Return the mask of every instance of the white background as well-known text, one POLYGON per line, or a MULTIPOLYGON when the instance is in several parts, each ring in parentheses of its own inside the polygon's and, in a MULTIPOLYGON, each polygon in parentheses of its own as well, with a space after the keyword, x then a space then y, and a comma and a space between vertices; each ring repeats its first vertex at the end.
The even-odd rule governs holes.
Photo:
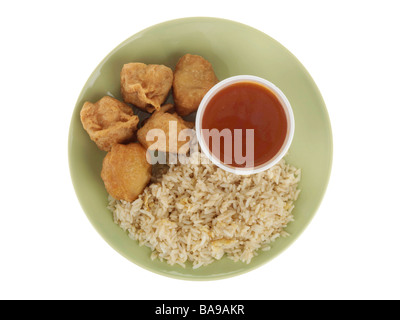
POLYGON ((0 5, 0 80, 1 96, 0 129, 1 145, 0 170, 1 196, 0 239, 0 298, 5 299, 389 299, 400 299, 400 208, 399 98, 400 86, 400 25, 398 1, 153 1, 115 1, 2 1, 0 5), (162 21, 191 16, 210 16, 231 19, 259 29, 276 39, 291 51, 302 62, 316 82, 325 100, 331 119, 334 138, 334 157, 332 175, 326 195, 316 216, 305 232, 289 249, 269 263, 247 274, 224 280, 209 282, 192 282, 167 278, 142 269, 122 257, 109 246, 92 227, 78 203, 70 178, 67 157, 67 140, 71 114, 81 89, 97 64, 118 44, 140 30, 162 21))

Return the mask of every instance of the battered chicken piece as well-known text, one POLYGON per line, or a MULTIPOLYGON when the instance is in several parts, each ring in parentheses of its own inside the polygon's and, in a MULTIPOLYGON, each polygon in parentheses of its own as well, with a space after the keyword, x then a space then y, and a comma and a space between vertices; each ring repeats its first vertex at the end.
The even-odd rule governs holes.
POLYGON ((195 125, 195 123, 190 121, 186 121, 179 116, 175 111, 172 115, 173 116, 178 119, 178 120, 189 128, 192 129, 194 129, 195 125))
POLYGON ((117 144, 113 146, 111 150, 106 156, 103 161, 101 176, 104 182, 106 189, 110 195, 116 199, 131 202, 137 199, 149 182, 151 178, 151 173, 152 167, 146 159, 146 150, 138 143, 132 143, 127 145, 117 144))
POLYGON ((160 111, 155 111, 142 128, 138 129, 137 136, 138 140, 145 148, 153 151, 158 150, 164 152, 168 152, 184 154, 188 153, 189 147, 186 143, 190 140, 180 141, 178 140, 179 134, 182 130, 193 128, 192 123, 185 121, 175 113, 173 114, 165 112, 173 108, 173 104, 168 104, 161 107, 160 111), (148 132, 153 129, 159 129, 163 131, 165 135, 165 140, 153 135, 148 132), (177 132, 170 132, 170 122, 175 126, 177 132), (171 135, 176 135, 176 138, 172 138, 171 143, 169 140, 171 135), (153 136, 154 139, 150 138, 153 136))
POLYGON ((155 110, 159 110, 161 105, 166 99, 171 88, 173 79, 173 73, 171 69, 163 65, 148 65, 141 63, 129 63, 124 65, 121 71, 121 91, 124 101, 132 104, 146 111, 151 113, 155 110))
POLYGON ((211 64, 201 56, 195 55, 187 54, 181 57, 175 68, 173 83, 173 89, 174 101, 179 115, 184 116, 189 114, 197 110, 201 101, 204 96, 218 81, 211 64))
POLYGON ((139 118, 134 114, 132 109, 128 105, 109 96, 106 96, 95 103, 87 102, 83 105, 80 115, 81 121, 85 130, 87 131, 90 137, 97 145, 101 150, 110 151, 112 146, 116 144, 126 142, 132 139, 137 129, 139 118))

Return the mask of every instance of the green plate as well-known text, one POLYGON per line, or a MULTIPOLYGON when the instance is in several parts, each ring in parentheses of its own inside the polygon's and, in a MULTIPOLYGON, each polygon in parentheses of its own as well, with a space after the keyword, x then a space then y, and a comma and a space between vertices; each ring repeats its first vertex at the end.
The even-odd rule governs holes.
POLYGON ((185 18, 166 22, 153 26, 134 35, 115 48, 97 67, 87 81, 77 101, 71 122, 69 136, 69 160, 71 176, 76 193, 83 209, 91 223, 104 239, 120 254, 141 267, 156 273, 175 278, 193 280, 208 280, 225 278, 241 274, 261 266, 275 257, 285 249, 301 234, 313 217, 323 197, 330 175, 332 159, 332 136, 329 118, 324 102, 316 85, 302 64, 283 46, 265 34, 248 26, 232 21, 213 18, 185 18), (173 69, 179 58, 186 53, 201 55, 211 62, 220 80, 234 75, 247 74, 262 77, 277 85, 289 99, 294 112, 296 127, 293 143, 286 158, 288 162, 302 169, 301 193, 293 213, 296 221, 290 223, 286 230, 292 235, 286 238, 281 238, 272 244, 272 249, 267 252, 261 252, 248 264, 224 258, 207 266, 194 270, 189 265, 185 268, 150 259, 150 248, 141 247, 113 222, 112 215, 107 209, 107 194, 100 176, 102 164, 105 152, 99 150, 82 127, 79 116, 80 109, 85 101, 96 101, 109 93, 120 99, 120 71, 124 63, 133 62, 142 62, 148 64, 164 64, 173 69))

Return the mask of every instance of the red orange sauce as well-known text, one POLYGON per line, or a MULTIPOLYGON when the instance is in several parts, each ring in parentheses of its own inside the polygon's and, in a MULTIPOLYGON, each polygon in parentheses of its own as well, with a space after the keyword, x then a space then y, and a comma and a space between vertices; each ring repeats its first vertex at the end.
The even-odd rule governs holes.
MULTIPOLYGON (((275 94, 265 87, 254 82, 239 82, 226 87, 222 89, 214 95, 205 108, 202 120, 202 129, 217 129, 221 131, 224 129, 229 129, 234 137, 234 129, 242 129, 242 140, 241 138, 242 155, 246 157, 246 139, 245 137, 246 129, 254 129, 254 167, 264 164, 273 158, 280 150, 285 140, 287 133, 287 120, 284 109, 275 94)), ((231 166, 236 167, 248 167, 245 163, 241 164, 236 162, 234 157, 224 156, 225 139, 221 138, 219 161, 225 162, 227 157, 231 163, 226 163, 231 166)), ((212 144, 212 139, 205 141, 211 152, 210 141, 212 144)), ((232 150, 235 151, 235 143, 233 143, 232 150)))

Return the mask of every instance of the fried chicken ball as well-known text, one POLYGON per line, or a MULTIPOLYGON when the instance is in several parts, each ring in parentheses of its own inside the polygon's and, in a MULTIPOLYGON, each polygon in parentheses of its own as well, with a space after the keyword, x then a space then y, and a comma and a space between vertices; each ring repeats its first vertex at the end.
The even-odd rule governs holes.
POLYGON ((137 136, 138 140, 145 148, 153 151, 158 150, 163 152, 167 152, 185 154, 189 151, 189 147, 186 143, 190 140, 188 138, 184 141, 179 141, 179 133, 183 130, 192 128, 191 123, 185 121, 175 113, 173 114, 165 112, 173 108, 173 104, 168 104, 161 107, 160 111, 155 111, 142 128, 138 129, 137 136), (153 129, 160 129, 164 134, 163 136, 165 140, 149 131, 153 129), (172 129, 176 132, 171 132, 172 129), (172 135, 171 141, 169 140, 172 135))
POLYGON ((109 194, 116 199, 131 202, 137 199, 149 182, 151 178, 151 173, 152 167, 146 159, 146 150, 138 143, 132 143, 127 145, 117 144, 113 146, 111 150, 106 156, 103 161, 103 165, 101 173, 101 177, 109 194))
POLYGON ((124 65, 121 71, 121 91, 124 101, 132 104, 146 111, 151 113, 155 110, 159 110, 161 105, 166 99, 171 88, 173 79, 173 73, 171 69, 163 65, 147 65, 143 63, 129 63, 124 65))
POLYGON ((97 145, 101 150, 110 151, 112 146, 116 144, 125 142, 132 139, 137 129, 137 126, 139 119, 128 105, 109 96, 106 96, 95 103, 85 102, 81 110, 80 115, 81 121, 85 130, 87 131, 90 137, 97 145))
POLYGON ((179 60, 175 68, 173 83, 173 90, 174 100, 178 114, 182 116, 185 116, 197 110, 201 101, 204 96, 218 81, 211 64, 201 56, 196 55, 186 54, 179 60))

